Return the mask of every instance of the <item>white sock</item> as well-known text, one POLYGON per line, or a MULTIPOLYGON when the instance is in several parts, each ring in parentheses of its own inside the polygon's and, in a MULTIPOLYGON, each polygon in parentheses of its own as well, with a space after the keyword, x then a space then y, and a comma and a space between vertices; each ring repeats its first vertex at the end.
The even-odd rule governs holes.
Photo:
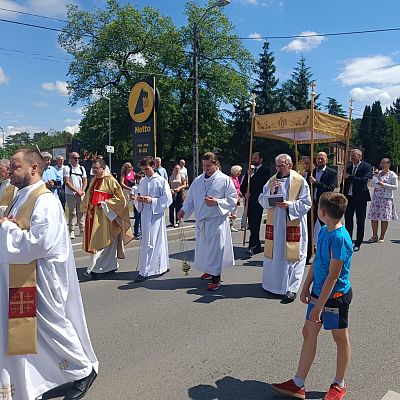
POLYGON ((340 388, 344 388, 345 386, 345 381, 343 380, 338 380, 336 377, 333 382, 333 384, 337 384, 340 388))
POLYGON ((305 380, 301 378, 296 375, 292 378, 292 379, 296 386, 300 388, 303 388, 305 384, 305 380))

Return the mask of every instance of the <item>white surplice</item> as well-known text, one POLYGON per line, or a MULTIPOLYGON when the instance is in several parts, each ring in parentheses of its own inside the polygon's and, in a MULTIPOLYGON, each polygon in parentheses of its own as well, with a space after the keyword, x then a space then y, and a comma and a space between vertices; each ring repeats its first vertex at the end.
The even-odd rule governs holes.
MULTIPOLYGON (((15 400, 33 400, 47 391, 62 384, 81 379, 89 375, 92 369, 98 370, 98 363, 92 347, 87 328, 72 248, 64 215, 60 201, 51 193, 40 195, 35 205, 30 224, 30 231, 22 230, 13 222, 7 221, 0 225, 0 387, 14 394, 4 398, 15 400), (7 341, 9 264, 26 264, 36 260, 37 268, 37 354, 18 356, 7 356, 7 341)), ((17 210, 26 200, 31 192, 44 183, 41 181, 20 190, 10 214, 16 215, 17 210)))
POLYGON ((141 232, 142 236, 140 249, 139 274, 146 277, 161 274, 169 270, 169 258, 167 234, 164 211, 172 204, 172 197, 171 190, 167 181, 156 173, 152 176, 143 178, 140 182, 137 192, 139 196, 150 196, 152 199, 152 203, 140 203, 135 199, 135 207, 141 214, 141 232))
POLYGON ((196 178, 191 185, 183 205, 183 209, 185 213, 184 218, 187 220, 194 211, 196 222, 196 235, 195 258, 194 264, 196 268, 203 272, 216 276, 221 274, 222 268, 235 265, 229 218, 229 214, 236 208, 237 202, 237 192, 231 179, 218 169, 214 174, 206 179, 204 173, 196 178), (207 206, 204 202, 205 196, 211 196, 218 199, 218 206, 207 206))
MULTIPOLYGON (((263 268, 263 278, 262 287, 268 291, 277 294, 286 294, 288 291, 297 293, 301 283, 305 266, 307 251, 307 213, 311 206, 311 200, 309 187, 304 177, 298 200, 290 202, 288 210, 275 207, 274 213, 273 250, 273 259, 264 257, 263 268), (287 218, 292 221, 300 218, 300 261, 288 261, 286 258, 286 226, 287 218)), ((283 199, 288 201, 290 182, 291 178, 287 177, 279 180, 283 183, 278 190, 277 194, 283 195, 283 199)), ((267 196, 272 194, 269 188, 269 180, 264 187, 263 192, 259 197, 259 203, 266 209, 270 208, 268 204, 267 196)))

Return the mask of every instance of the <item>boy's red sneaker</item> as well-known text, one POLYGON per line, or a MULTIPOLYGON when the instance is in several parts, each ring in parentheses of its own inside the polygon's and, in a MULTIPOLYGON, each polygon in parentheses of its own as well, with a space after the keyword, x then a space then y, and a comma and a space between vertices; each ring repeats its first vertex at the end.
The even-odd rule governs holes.
POLYGON ((275 383, 271 384, 272 389, 278 392, 292 397, 301 399, 305 399, 305 389, 297 386, 292 379, 289 380, 283 383, 277 384, 275 383))
POLYGON ((342 389, 339 385, 335 383, 331 385, 329 390, 324 397, 323 400, 342 400, 345 395, 347 390, 345 386, 342 389))
POLYGON ((218 290, 221 284, 219 280, 218 282, 209 282, 208 285, 207 290, 212 291, 218 290))
POLYGON ((212 278, 212 275, 207 273, 204 273, 201 277, 202 280, 208 280, 212 278))

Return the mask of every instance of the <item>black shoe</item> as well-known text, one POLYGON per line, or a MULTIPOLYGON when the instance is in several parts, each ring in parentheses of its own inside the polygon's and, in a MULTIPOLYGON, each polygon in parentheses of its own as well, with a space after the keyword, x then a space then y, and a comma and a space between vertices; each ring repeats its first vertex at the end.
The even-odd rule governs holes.
POLYGON ((78 380, 73 383, 73 387, 67 394, 64 398, 64 400, 78 400, 83 398, 84 397, 96 378, 97 374, 93 369, 89 376, 85 378, 78 380))
POLYGON ((147 278, 139 274, 136 278, 135 277, 134 283, 139 283, 145 281, 147 278))
POLYGON ((285 295, 281 301, 282 304, 287 304, 291 303, 296 299, 297 295, 297 293, 288 291, 285 295))
POLYGON ((263 252, 263 250, 261 246, 257 246, 253 248, 253 250, 254 254, 258 254, 263 252))
POLYGON ((255 248, 249 248, 246 252, 247 255, 252 256, 254 255, 254 250, 253 249, 255 248))
POLYGON ((360 246, 354 245, 353 250, 355 252, 360 251, 360 246))

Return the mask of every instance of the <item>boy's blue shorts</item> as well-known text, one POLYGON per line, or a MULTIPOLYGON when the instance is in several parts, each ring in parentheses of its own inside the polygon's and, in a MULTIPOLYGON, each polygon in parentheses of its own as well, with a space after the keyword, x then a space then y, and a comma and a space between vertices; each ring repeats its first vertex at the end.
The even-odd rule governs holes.
MULTIPOLYGON (((342 329, 347 328, 349 324, 348 319, 349 306, 351 302, 352 298, 352 289, 350 288, 347 293, 340 297, 336 298, 328 299, 325 305, 321 314, 321 320, 323 324, 323 328, 326 330, 342 329)), ((306 320, 309 320, 309 316, 311 311, 314 307, 317 301, 318 297, 313 292, 311 295, 311 301, 308 305, 306 317, 306 320)))

